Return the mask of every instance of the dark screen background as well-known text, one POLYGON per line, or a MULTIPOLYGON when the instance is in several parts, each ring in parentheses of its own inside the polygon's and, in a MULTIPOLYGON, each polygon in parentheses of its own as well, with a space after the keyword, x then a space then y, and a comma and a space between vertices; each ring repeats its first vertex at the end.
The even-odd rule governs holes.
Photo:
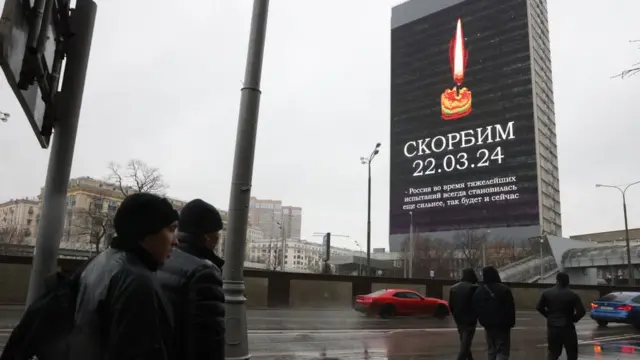
POLYGON ((391 138, 390 181, 390 235, 408 233, 410 217, 407 211, 402 209, 405 193, 411 187, 440 186, 448 184, 516 175, 520 198, 516 200, 474 205, 413 210, 414 225, 423 232, 481 228, 527 226, 539 224, 535 139, 529 40, 526 0, 468 0, 393 29, 391 35, 391 138), (403 151, 405 144, 410 141, 499 124, 504 127, 513 120, 516 139, 492 144, 452 150, 426 156, 406 157, 403 151), (449 59, 449 40, 455 36, 457 18, 461 18, 466 47, 469 54, 463 85, 472 92, 472 114, 456 120, 446 121, 441 118, 440 97, 444 90, 454 86, 449 59), (504 158, 502 164, 415 177, 412 165, 415 160, 433 157, 441 168, 444 156, 465 151, 471 156, 481 148, 492 149, 498 145, 502 147, 504 158))

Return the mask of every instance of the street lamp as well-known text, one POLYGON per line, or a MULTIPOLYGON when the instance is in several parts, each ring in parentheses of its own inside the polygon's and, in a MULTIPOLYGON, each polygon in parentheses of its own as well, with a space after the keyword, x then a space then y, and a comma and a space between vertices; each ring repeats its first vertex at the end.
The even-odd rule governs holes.
POLYGON ((632 186, 640 183, 640 181, 638 181, 627 185, 614 185, 596 184, 596 187, 603 187, 612 188, 616 189, 620 191, 622 195, 623 205, 623 211, 625 227, 625 237, 627 252, 627 257, 629 277, 629 285, 635 284, 634 278, 635 278, 634 274, 633 267, 631 260, 631 254, 629 234, 627 214, 626 199, 626 191, 632 186))
POLYGON ((367 263, 366 267, 368 276, 372 275, 371 274, 370 256, 371 252, 371 163, 375 157, 379 153, 379 149, 382 143, 377 143, 374 149, 371 154, 367 157, 362 157, 360 158, 362 165, 366 164, 368 167, 368 193, 367 216, 367 259, 367 263))

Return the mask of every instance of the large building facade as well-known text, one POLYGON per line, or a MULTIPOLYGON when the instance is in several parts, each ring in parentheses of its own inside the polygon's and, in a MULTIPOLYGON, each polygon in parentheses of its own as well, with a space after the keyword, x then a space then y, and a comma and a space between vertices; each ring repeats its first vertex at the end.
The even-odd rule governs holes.
POLYGON ((261 230, 265 238, 275 239, 276 238, 286 238, 301 239, 302 210, 300 207, 290 206, 283 206, 282 200, 260 199, 252 196, 250 200, 249 221, 251 227, 261 230))
POLYGON ((32 244, 35 236, 39 211, 39 202, 37 198, 24 198, 20 199, 14 199, 0 204, 0 243, 19 244, 32 244))
POLYGON ((421 236, 469 247, 495 240, 520 242, 544 233, 558 235, 562 234, 551 63, 546 0, 411 0, 393 8, 391 23, 391 131, 390 192, 390 250, 401 251, 409 238, 410 229, 421 236))

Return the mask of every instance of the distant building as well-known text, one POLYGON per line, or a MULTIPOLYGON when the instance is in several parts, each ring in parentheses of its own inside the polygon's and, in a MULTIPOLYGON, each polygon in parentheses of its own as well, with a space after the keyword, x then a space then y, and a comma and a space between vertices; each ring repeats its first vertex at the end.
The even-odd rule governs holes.
POLYGON ((261 230, 266 238, 274 239, 279 238, 287 238, 300 239, 301 235, 302 211, 301 207, 287 206, 283 206, 281 200, 259 199, 251 196, 249 214, 249 220, 250 226, 261 230))
MULTIPOLYGON (((591 233, 570 236, 571 239, 589 241, 600 243, 626 241, 626 233, 624 229, 621 230, 616 230, 603 232, 591 233)), ((629 229, 629 240, 634 241, 640 240, 640 228, 636 228, 634 229, 629 229)))
MULTIPOLYGON (((317 273, 321 272, 323 264, 323 247, 321 243, 312 242, 299 239, 287 239, 285 249, 285 271, 292 272, 302 272, 317 273)), ((271 239, 265 238, 261 240, 252 242, 248 252, 248 256, 246 260, 253 263, 260 263, 265 264, 267 269, 272 270, 280 270, 282 262, 282 238, 271 239)), ((349 249, 337 247, 331 247, 331 256, 337 256, 354 255, 360 252, 349 249)))
MULTIPOLYGON (((100 251, 107 247, 115 234, 113 227, 112 220, 119 205, 125 197, 122 191, 114 184, 89 177, 78 177, 70 180, 67 197, 67 206, 63 236, 61 240, 61 247, 79 250, 100 251)), ((166 197, 178 211, 187 203, 183 201, 166 197)), ((134 189, 128 189, 131 193, 134 189)), ((40 198, 42 197, 42 188, 40 198)))
POLYGON ((39 211, 39 202, 37 198, 25 198, 21 199, 13 199, 0 204, 0 243, 33 244, 37 228, 37 222, 39 211))

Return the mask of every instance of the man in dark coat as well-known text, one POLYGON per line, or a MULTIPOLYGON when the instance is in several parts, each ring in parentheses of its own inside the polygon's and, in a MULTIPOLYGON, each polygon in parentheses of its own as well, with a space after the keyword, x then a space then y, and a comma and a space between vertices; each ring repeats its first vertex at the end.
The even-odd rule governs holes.
POLYGON ((543 292, 536 308, 547 320, 547 326, 548 360, 557 360, 561 355, 563 346, 565 348, 567 356, 567 360, 578 360, 578 340, 575 325, 586 313, 585 309, 580 298, 576 293, 569 289, 569 277, 567 273, 559 272, 556 277, 556 286, 543 292))
POLYGON ((166 360, 170 358, 173 335, 173 327, 170 308, 166 302, 154 274, 171 253, 172 246, 176 244, 175 230, 177 226, 178 214, 167 199, 145 193, 137 193, 127 197, 117 210, 113 221, 117 237, 113 239, 110 247, 91 261, 80 276, 76 310, 74 337, 70 358, 74 360, 102 359, 107 360, 166 360))
POLYGON ((487 344, 488 360, 508 360, 510 355, 510 336, 511 330, 515 325, 515 321, 516 317, 514 300, 511 290, 506 285, 502 284, 498 271, 492 266, 488 266, 483 269, 483 281, 482 285, 478 287, 473 297, 473 304, 474 312, 477 314, 479 323, 484 327, 486 340, 487 344))
POLYGON ((460 348, 457 360, 474 360, 471 351, 471 347, 475 333, 477 324, 477 317, 473 308, 473 296, 478 287, 477 282, 478 280, 474 270, 466 267, 463 271, 461 281, 451 287, 449 297, 449 306, 455 322, 457 326, 460 338, 460 348))
POLYGON ((220 213, 210 204, 198 198, 186 204, 181 211, 178 232, 179 245, 173 251, 171 257, 159 273, 159 280, 167 298, 171 302, 175 319, 176 345, 175 358, 182 360, 224 360, 225 336, 225 298, 222 288, 221 268, 225 262, 213 252, 220 239, 220 231, 224 228, 220 213))

